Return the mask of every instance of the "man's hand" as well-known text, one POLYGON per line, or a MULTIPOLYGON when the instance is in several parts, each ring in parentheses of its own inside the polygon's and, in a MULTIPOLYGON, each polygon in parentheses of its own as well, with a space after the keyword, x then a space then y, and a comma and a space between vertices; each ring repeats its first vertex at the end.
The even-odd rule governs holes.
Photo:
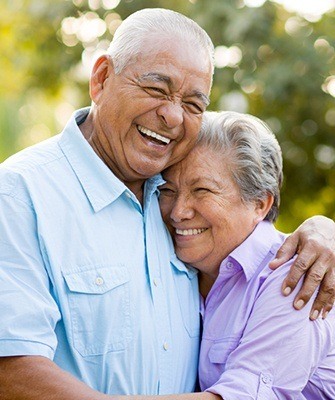
POLYGON ((303 285, 294 300, 294 307, 298 310, 302 308, 309 300, 314 292, 319 288, 318 294, 313 304, 310 315, 310 319, 315 320, 321 313, 324 319, 332 308, 335 300, 335 223, 331 219, 321 216, 316 216, 306 220, 292 235, 288 237, 277 253, 276 257, 270 264, 270 268, 275 269, 290 259, 297 253, 299 253, 288 275, 284 281, 282 287, 282 291, 285 296, 289 295, 296 286, 301 277, 305 274, 303 285))

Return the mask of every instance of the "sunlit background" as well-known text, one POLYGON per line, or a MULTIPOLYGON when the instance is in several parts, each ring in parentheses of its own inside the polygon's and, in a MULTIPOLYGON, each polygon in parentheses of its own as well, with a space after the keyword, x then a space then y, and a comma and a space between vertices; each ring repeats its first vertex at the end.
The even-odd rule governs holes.
POLYGON ((0 73, 0 161, 17 151, 60 132, 75 109, 89 104, 88 80, 92 66, 97 57, 105 52, 115 31, 123 19, 131 13, 144 7, 157 7, 170 8, 190 16, 206 29, 215 44, 215 74, 210 109, 233 110, 255 114, 266 121, 276 133, 283 150, 286 179, 282 193, 281 215, 277 225, 288 232, 306 218, 315 214, 323 214, 335 219, 335 0, 174 0, 166 1, 134 0, 5 0, 0 17, 0 73))

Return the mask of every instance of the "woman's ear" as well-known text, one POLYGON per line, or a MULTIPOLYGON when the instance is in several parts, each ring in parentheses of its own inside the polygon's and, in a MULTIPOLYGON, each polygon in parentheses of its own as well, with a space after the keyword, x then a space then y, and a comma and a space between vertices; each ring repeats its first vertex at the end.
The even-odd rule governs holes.
POLYGON ((95 103, 97 103, 103 91, 105 82, 108 77, 109 77, 110 73, 114 73, 113 65, 110 56, 106 55, 103 55, 98 58, 93 67, 90 80, 90 94, 91 100, 95 103))
POLYGON ((272 206, 274 201, 274 196, 268 193, 263 199, 260 199, 256 201, 255 212, 255 222, 259 223, 261 221, 265 218, 272 206))

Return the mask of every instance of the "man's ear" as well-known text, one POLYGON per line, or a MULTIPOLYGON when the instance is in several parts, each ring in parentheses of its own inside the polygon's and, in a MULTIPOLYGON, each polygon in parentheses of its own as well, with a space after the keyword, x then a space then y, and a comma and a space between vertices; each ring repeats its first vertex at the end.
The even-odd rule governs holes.
POLYGON ((103 91, 104 85, 106 80, 113 71, 113 65, 111 60, 108 55, 103 55, 98 58, 93 67, 90 80, 90 96, 93 102, 97 103, 103 91))
POLYGON ((265 198, 258 200, 257 199, 255 210, 256 214, 255 216, 255 220, 257 223, 261 221, 265 218, 272 206, 274 201, 274 196, 268 193, 265 198))

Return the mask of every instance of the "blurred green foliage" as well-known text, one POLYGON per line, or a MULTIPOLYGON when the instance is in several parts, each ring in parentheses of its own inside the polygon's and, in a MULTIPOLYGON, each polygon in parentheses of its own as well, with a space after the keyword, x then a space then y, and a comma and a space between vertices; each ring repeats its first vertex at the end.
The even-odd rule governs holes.
POLYGON ((120 0, 5 0, 0 17, 0 72, 0 161, 22 148, 60 132, 73 109, 89 105, 88 78, 92 60, 104 51, 120 21, 136 10, 147 7, 171 8, 192 17, 209 33, 216 47, 217 65, 211 97, 210 109, 232 109, 257 115, 268 123, 277 135, 283 149, 285 181, 282 193, 282 206, 278 226, 288 232, 309 216, 323 214, 335 219, 335 10, 324 14, 321 18, 307 19, 298 14, 290 13, 277 3, 268 0, 260 7, 247 7, 242 0, 120 0))

